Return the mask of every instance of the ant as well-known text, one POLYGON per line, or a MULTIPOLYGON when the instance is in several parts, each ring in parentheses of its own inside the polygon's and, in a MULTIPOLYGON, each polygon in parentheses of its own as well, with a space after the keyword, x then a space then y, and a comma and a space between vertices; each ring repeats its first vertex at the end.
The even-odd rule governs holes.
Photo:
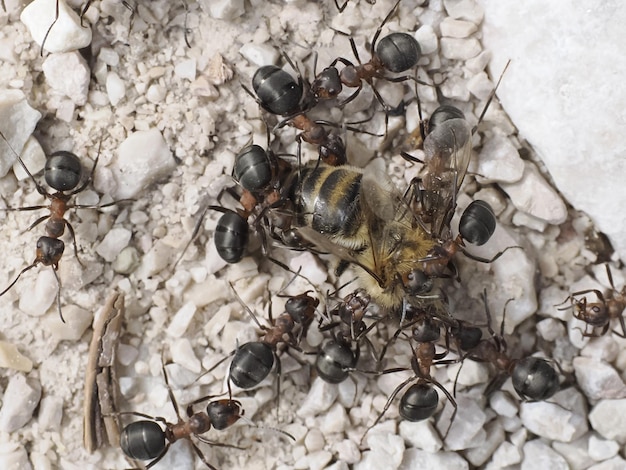
MULTIPOLYGON (((497 377, 489 383, 485 391, 487 398, 502 384, 502 377, 511 376, 514 389, 523 400, 539 401, 549 399, 559 390, 560 386, 558 374, 547 360, 531 356, 520 359, 512 359, 507 353, 507 345, 504 335, 504 322, 506 311, 506 304, 504 311, 499 334, 496 335, 491 325, 491 315, 488 306, 486 288, 481 295, 484 305, 487 318, 487 327, 490 337, 479 341, 475 347, 469 348, 462 357, 461 362, 467 358, 480 362, 487 362, 493 364, 497 370, 506 374, 501 377, 497 377)), ((457 371, 457 378, 461 370, 457 371)))
MULTIPOLYGON (((399 413, 402 418, 414 422, 424 420, 432 417, 436 410, 439 402, 439 397, 435 387, 441 390, 453 406, 452 423, 457 411, 457 405, 452 395, 431 375, 430 370, 433 365, 453 363, 453 360, 443 360, 448 355, 448 350, 438 353, 436 351, 436 344, 440 339, 442 322, 433 310, 429 308, 410 312, 413 319, 399 329, 390 342, 395 341, 406 328, 412 327, 410 340, 410 344, 412 352, 411 365, 414 375, 398 385, 389 397, 382 411, 372 425, 368 427, 363 436, 361 442, 372 428, 378 424, 396 397, 408 384, 413 383, 405 392, 400 400, 399 413), (412 341, 418 344, 415 348, 412 341)), ((391 373, 408 370, 404 367, 383 370, 380 374, 391 373)), ((385 347, 381 356, 381 361, 389 342, 385 347)))
POLYGON ((217 469, 209 463, 203 453, 191 438, 192 436, 199 441, 211 445, 234 448, 240 448, 232 445, 215 443, 201 436, 212 428, 223 430, 237 422, 244 415, 244 411, 239 401, 230 399, 222 399, 210 402, 207 406, 206 412, 193 412, 193 405, 200 402, 210 400, 211 396, 197 400, 187 406, 186 413, 188 418, 186 421, 181 417, 176 400, 172 391, 164 364, 161 365, 169 397, 177 417, 177 423, 171 423, 162 417, 155 417, 137 412, 121 412, 120 415, 133 415, 147 419, 134 422, 126 426, 122 431, 120 437, 120 446, 125 454, 130 458, 136 460, 147 460, 154 459, 144 468, 149 469, 162 459, 172 444, 181 439, 188 439, 196 453, 204 464, 211 470, 217 469))
POLYGON ((622 331, 621 335, 617 330, 611 330, 617 335, 626 339, 626 327, 624 319, 622 315, 626 307, 626 285, 620 292, 615 287, 612 274, 609 265, 605 265, 609 283, 611 288, 603 293, 597 289, 587 289, 573 293, 566 301, 571 299, 571 306, 574 310, 574 317, 577 319, 586 323, 587 327, 591 326, 591 333, 586 330, 581 334, 586 337, 597 337, 605 335, 610 327, 611 320, 616 318, 619 320, 622 331), (583 296, 580 300, 575 297, 594 292, 599 302, 587 302, 587 298, 583 296), (599 333, 595 332, 596 328, 602 328, 599 333))
POLYGON ((44 209, 48 209, 51 213, 37 219, 29 226, 28 231, 45 221, 46 235, 39 238, 36 245, 36 256, 34 262, 22 269, 13 282, 0 293, 0 297, 10 290, 17 282, 21 275, 40 264, 47 266, 51 266, 58 285, 56 299, 60 318, 64 322, 61 310, 61 283, 57 273, 58 265, 65 248, 65 244, 60 238, 67 228, 73 243, 75 256, 81 266, 73 226, 63 217, 68 209, 91 208, 105 208, 124 201, 116 201, 97 206, 87 205, 70 204, 70 199, 75 195, 85 190, 92 181, 99 157, 100 149, 87 178, 80 184, 83 170, 80 160, 75 154, 67 151, 58 151, 53 153, 47 158, 44 170, 44 178, 46 182, 55 192, 51 193, 35 179, 17 152, 13 149, 4 135, 0 131, 0 135, 7 144, 30 179, 34 182, 37 192, 50 201, 50 205, 42 205, 2 209, 8 211, 26 211, 44 209))
MULTIPOLYGON (((370 48, 371 60, 363 65, 360 58, 353 37, 349 39, 352 51, 359 65, 355 65, 347 59, 341 57, 337 58, 314 79, 311 85, 311 89, 314 95, 320 99, 330 99, 335 98, 341 93, 343 86, 357 89, 341 103, 340 107, 344 106, 355 99, 359 94, 363 86, 363 82, 367 82, 371 87, 376 98, 385 110, 385 129, 388 129, 388 115, 394 111, 384 100, 373 84, 373 78, 384 79, 391 82, 403 82, 409 80, 428 85, 412 76, 389 77, 385 72, 402 73, 416 66, 421 56, 421 49, 419 44, 411 34, 399 32, 392 33, 382 38, 377 46, 377 42, 383 27, 396 12, 401 0, 398 0, 376 31, 370 48), (340 61, 345 67, 339 72, 335 65, 340 61)), ((343 7, 347 6, 347 0, 343 7)))
POLYGON ((289 298, 285 305, 285 312, 273 320, 270 306, 270 327, 262 325, 253 313, 245 304, 231 285, 236 298, 265 334, 259 341, 245 343, 236 349, 229 371, 229 378, 238 388, 247 389, 255 387, 267 377, 276 362, 277 373, 280 377, 280 359, 277 354, 277 345, 283 343, 298 349, 299 338, 295 336, 294 331, 296 324, 301 326, 300 339, 305 333, 314 318, 319 301, 305 293, 289 298))
POLYGON ((364 289, 358 289, 345 297, 342 302, 330 311, 328 317, 338 316, 340 320, 320 327, 321 331, 332 330, 332 339, 322 345, 317 354, 315 365, 316 370, 320 378, 329 383, 335 384, 340 383, 349 377, 349 373, 355 369, 360 357, 360 343, 365 341, 373 352, 374 347, 366 335, 376 324, 366 325, 363 319, 371 299, 364 289))
MULTIPOLYGON (((276 125, 275 129, 281 128, 288 124, 302 131, 297 137, 299 147, 302 140, 318 147, 319 159, 325 163, 332 166, 347 164, 346 149, 342 139, 334 133, 326 130, 324 126, 340 127, 336 124, 321 120, 315 121, 305 114, 312 109, 319 102, 320 96, 312 92, 311 85, 303 79, 299 70, 287 55, 283 53, 284 60, 296 71, 297 81, 290 74, 278 66, 270 65, 260 67, 253 76, 252 83, 254 94, 244 85, 244 90, 253 97, 264 110, 275 115, 284 116, 283 120, 276 125)), ((369 135, 380 136, 348 125, 344 129, 354 132, 364 133, 369 135)))

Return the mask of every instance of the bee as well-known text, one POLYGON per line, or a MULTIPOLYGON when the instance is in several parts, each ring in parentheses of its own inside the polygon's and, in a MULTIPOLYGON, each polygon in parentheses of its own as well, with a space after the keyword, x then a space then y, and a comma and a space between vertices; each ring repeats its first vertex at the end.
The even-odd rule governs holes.
POLYGON ((298 172, 291 199, 295 204, 296 217, 300 226, 295 230, 302 239, 312 244, 321 252, 330 252, 344 261, 352 263, 367 273, 362 279, 363 288, 380 307, 393 311, 401 307, 407 294, 413 300, 423 293, 413 287, 414 276, 421 270, 420 259, 424 258, 433 247, 434 241, 424 229, 421 223, 402 196, 385 175, 348 166, 333 167, 322 164, 314 164, 301 168, 298 172))

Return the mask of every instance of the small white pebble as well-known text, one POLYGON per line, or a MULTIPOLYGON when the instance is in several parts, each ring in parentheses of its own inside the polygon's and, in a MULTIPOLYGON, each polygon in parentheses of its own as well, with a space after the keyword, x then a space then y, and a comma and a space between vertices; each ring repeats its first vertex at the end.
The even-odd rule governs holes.
POLYGON ((474 23, 467 21, 460 20, 456 20, 450 17, 446 17, 440 24, 440 28, 442 36, 450 37, 455 38, 465 38, 477 31, 477 27, 474 23))
POLYGON ((239 50, 240 54, 249 62, 253 65, 259 67, 267 65, 272 65, 276 64, 280 55, 277 49, 268 44, 245 43, 239 50))
POLYGON ((196 311, 196 306, 192 303, 188 302, 177 311, 166 330, 169 335, 176 338, 179 338, 183 336, 194 316, 196 311))
POLYGON ((602 439, 593 434, 589 438, 588 451, 591 458, 599 462, 609 459, 613 457, 618 453, 620 448, 619 444, 613 441, 602 439))
POLYGON ((610 365, 604 362, 588 357, 576 357, 573 361, 574 370, 578 384, 587 397, 592 400, 626 398, 626 386, 617 371, 610 365))
POLYGON ((25 7, 20 16, 20 20, 25 24, 36 43, 40 46, 49 30, 48 36, 44 45, 45 50, 52 53, 61 53, 81 49, 91 44, 92 34, 91 27, 81 27, 79 16, 67 5, 65 0, 35 0, 25 7), (59 15, 53 27, 49 28, 55 20, 57 7, 59 11, 59 15))
POLYGON ((455 60, 467 60, 476 56, 481 52, 482 48, 479 41, 474 38, 465 39, 449 38, 443 37, 440 41, 441 53, 445 58, 455 60))
POLYGON ((96 248, 97 253, 108 262, 112 262, 128 244, 131 238, 132 234, 130 230, 120 227, 115 227, 110 230, 96 248))
POLYGON ((179 62, 175 64, 174 71, 175 75, 182 79, 186 79, 192 81, 196 78, 196 59, 187 59, 179 62))
POLYGON ((117 106, 124 97, 126 93, 126 87, 125 82, 121 79, 117 73, 112 71, 107 74, 106 81, 106 89, 108 97, 110 102, 112 106, 117 106))
POLYGON ((0 341, 0 367, 7 368, 24 372, 29 372, 32 370, 33 364, 29 358, 21 354, 14 344, 4 341, 0 341))
POLYGON ((18 374, 11 377, 4 392, 0 412, 0 430, 4 432, 11 433, 21 428, 32 418, 33 412, 38 405, 41 397, 41 386, 40 382, 33 378, 26 379, 23 374, 18 374))
POLYGON ((84 58, 77 52, 50 54, 43 62, 42 67, 47 82, 54 91, 69 98, 75 106, 83 106, 87 101, 91 72, 84 58))
POLYGON ((170 345, 170 349, 173 361, 177 364, 196 374, 200 374, 202 370, 201 362, 195 355, 190 341, 186 338, 179 338, 170 345))

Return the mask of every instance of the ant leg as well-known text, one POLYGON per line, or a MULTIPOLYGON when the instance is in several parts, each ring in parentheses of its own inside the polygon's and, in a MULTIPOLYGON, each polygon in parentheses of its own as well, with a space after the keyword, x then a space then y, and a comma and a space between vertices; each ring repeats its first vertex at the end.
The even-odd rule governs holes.
MULTIPOLYGON (((46 215, 39 218, 32 223, 25 231, 29 231, 38 225, 42 222, 50 218, 50 215, 46 215)), ((27 208, 19 208, 14 210, 31 210, 30 206, 27 208)), ((33 206, 33 210, 35 210, 35 208, 40 208, 39 206, 33 206)), ((41 207, 41 208, 45 208, 46 206, 41 207)))
POLYGON ((384 415, 391 405, 391 404, 395 398, 404 387, 419 378, 417 376, 413 376, 403 382, 393 391, 384 407, 382 411, 372 425, 367 428, 361 439, 359 443, 359 447, 361 446, 365 437, 370 430, 378 424, 384 415))
POLYGON ((624 338, 626 338, 626 325, 623 316, 620 315, 618 318, 621 326, 622 332, 622 334, 615 330, 613 330, 613 334, 614 333, 618 336, 624 338))
POLYGON ((194 450, 202 462, 211 470, 218 470, 214 466, 209 463, 203 453, 199 448, 194 442, 190 442, 194 450))
POLYGON ((589 293, 594 293, 597 297, 601 303, 605 304, 605 300, 603 295, 602 292, 597 289, 586 289, 588 290, 584 290, 573 293, 571 295, 572 298, 589 293))
POLYGON ((350 0, 345 0, 345 1, 342 6, 339 5, 338 0, 334 0, 335 5, 339 12, 340 13, 342 13, 344 11, 348 4, 350 0))
POLYGON ((188 37, 188 33, 192 32, 191 31, 188 27, 188 20, 189 10, 187 2, 185 0, 181 0, 181 4, 182 3, 185 10, 185 15, 183 29, 184 27, 184 37, 185 43, 188 48, 191 48, 190 42, 188 37))
POLYGON ((75 232, 72 226, 68 221, 64 219, 65 224, 68 229, 69 232, 71 237, 74 249, 74 253, 77 260, 81 267, 85 268, 85 265, 82 263, 78 254, 77 244, 76 241, 75 232))
POLYGON ((165 383, 168 391, 168 395, 174 409, 179 422, 182 421, 178 408, 178 405, 174 396, 172 389, 170 385, 169 380, 165 366, 165 363, 163 357, 163 352, 161 356, 162 364, 162 370, 164 377, 165 383))
POLYGON ((48 29, 43 39, 40 50, 40 56, 43 57, 43 49, 48 36, 51 30, 58 20, 60 11, 59 10, 59 0, 57 0, 56 3, 55 14, 55 18, 54 20, 48 29))
POLYGON ((61 307, 61 298, 60 300, 61 292, 61 282, 57 272, 58 266, 52 266, 54 275, 56 279, 57 283, 57 289, 56 300, 59 316, 62 322, 65 323, 65 321, 62 314, 61 307))
POLYGON ((492 263, 501 257, 505 253, 509 250, 518 248, 519 250, 524 248, 516 244, 516 246, 510 246, 499 252, 495 256, 490 259, 480 257, 470 254, 465 248, 461 248, 461 252, 466 256, 471 259, 478 262, 488 264, 492 263))
POLYGON ((376 43, 384 25, 390 20, 392 16, 396 11, 399 5, 401 0, 398 0, 394 6, 387 15, 384 19, 381 24, 376 31, 372 41, 372 45, 371 48, 373 54, 374 52, 376 43))
POLYGON ((145 469, 147 470, 151 468, 163 458, 169 449, 170 443, 168 442, 162 452, 152 461, 147 465, 146 465, 145 469))
POLYGON ((22 269, 18 275, 12 283, 5 289, 1 292, 0 291, 0 296, 4 295, 7 292, 15 285, 23 273, 35 267, 38 263, 36 260, 34 263, 22 269))
POLYGON ((90 7, 91 3, 92 5, 93 0, 87 0, 85 4, 81 10, 80 15, 81 27, 85 27, 83 23, 84 16, 90 7))

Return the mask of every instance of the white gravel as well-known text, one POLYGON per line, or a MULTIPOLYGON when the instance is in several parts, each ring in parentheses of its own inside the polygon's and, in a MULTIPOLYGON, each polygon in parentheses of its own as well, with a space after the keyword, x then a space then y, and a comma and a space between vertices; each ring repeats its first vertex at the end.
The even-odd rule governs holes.
MULTIPOLYGON (((197 239, 179 259, 205 206, 216 205, 223 186, 232 185, 231 170, 236 152, 252 142, 267 146, 263 114, 245 90, 258 65, 282 64, 281 51, 291 58, 308 79, 312 78, 312 50, 318 53, 317 72, 338 56, 354 60, 346 34, 353 36, 362 61, 369 60, 366 45, 395 1, 350 0, 341 15, 332 1, 190 0, 187 15, 180 0, 137 1, 134 17, 120 0, 94 1, 81 26, 78 16, 83 0, 59 1, 60 15, 40 54, 40 44, 53 19, 56 0, 35 0, 24 8, 20 0, 4 0, 8 12, 0 12, 0 129, 34 174, 42 170, 44 152, 74 151, 88 170, 99 155, 93 186, 79 195, 77 204, 92 205, 128 198, 133 200, 101 210, 68 210, 83 267, 75 260, 70 236, 58 272, 62 282, 63 325, 55 306, 57 284, 51 268, 40 266, 28 272, 0 300, 0 430, 0 468, 122 469, 130 466, 118 447, 104 446, 91 456, 82 448, 83 390, 92 319, 114 289, 125 295, 126 313, 117 360, 122 409, 175 420, 161 371, 161 354, 173 362, 166 368, 183 416, 185 404, 199 397, 224 392, 229 360, 195 380, 241 344, 258 338, 258 328, 234 296, 229 283, 264 325, 271 298, 274 318, 280 313, 285 300, 277 295, 300 293, 312 287, 298 278, 282 293, 290 276, 259 254, 231 267, 218 257, 212 239, 219 213, 208 210, 197 239)), ((594 185, 567 180, 582 171, 587 178, 601 168, 564 157, 549 166, 551 174, 517 129, 535 131, 535 127, 509 120, 495 99, 474 137, 476 152, 457 202, 460 210, 479 197, 492 203, 500 222, 492 240, 482 247, 467 247, 472 254, 486 258, 515 245, 490 266, 457 257, 461 283, 448 290, 453 315, 485 325, 480 293, 487 288, 493 328, 498 331, 507 300, 505 332, 512 357, 534 354, 555 358, 563 372, 564 389, 547 402, 521 403, 508 381, 487 400, 481 390, 495 373, 491 365, 465 362, 457 383, 457 416, 446 433, 454 407, 440 391, 440 412, 430 421, 411 423, 398 419, 399 393, 378 425, 360 440, 386 404, 389 395, 411 372, 375 376, 359 373, 337 386, 314 377, 311 354, 283 354, 279 402, 275 373, 252 391, 233 390, 245 409, 245 418, 226 431, 209 431, 207 438, 245 450, 198 444, 210 463, 221 469, 309 468, 333 470, 439 468, 624 468, 626 340, 609 333, 604 338, 582 338, 567 299, 571 292, 608 288, 603 253, 589 218, 603 222, 618 210, 610 203, 588 216, 577 211, 602 205, 568 206, 570 194, 617 195, 623 186, 623 173, 614 168, 594 185), (275 429, 293 434, 295 444, 275 429)), ((473 126, 506 61, 500 51, 483 44, 483 19, 494 37, 494 15, 509 16, 487 0, 404 0, 382 32, 407 31, 419 39, 424 55, 418 64, 419 79, 441 84, 441 93, 462 109, 473 126)), ((418 126, 417 106, 409 104, 406 119, 390 117, 390 139, 347 133, 349 160, 363 167, 374 156, 402 191, 418 169, 398 156, 407 135, 418 126)), ((24 232, 41 214, 37 211, 3 211, 0 244, 4 249, 0 290, 31 262, 43 225, 24 232)), ((38 206, 43 202, 5 142, 0 139, 0 207, 38 206)), ((331 258, 273 248, 272 255, 311 280, 321 296, 337 289, 331 258)), ((342 112, 331 106, 316 109, 316 118, 342 123, 366 119, 379 106, 367 84, 357 99, 342 112)), ((517 77, 524 57, 508 54, 513 61, 501 84, 509 101, 533 106, 531 120, 542 112, 531 90, 524 90, 517 77)), ((186 441, 175 443, 155 468, 206 469, 186 441)), ((550 150, 600 117, 580 114, 558 123, 570 129, 553 137, 550 150)), ((414 96, 412 85, 378 82, 377 89, 391 103, 414 96)), ((274 151, 296 153, 295 131, 286 125, 272 143, 274 151)), ((399 339, 386 356, 393 366, 407 366, 411 349, 399 339)), ((433 368, 433 375, 451 393, 458 365, 433 368)), ((437 107, 435 89, 418 86, 425 117, 437 107)), ((531 71, 550 78, 563 58, 557 55, 531 71)), ((382 325, 371 333, 376 349, 395 331, 391 325, 382 325)), ((326 335, 313 330, 302 351, 314 351, 326 335)), ((611 264, 616 287, 620 290, 625 278, 615 254, 611 264)), ((382 112, 361 126, 378 133, 384 128, 382 112)), ((518 19, 540 50, 544 36, 518 19)), ((613 141, 599 138, 593 153, 604 154, 613 141)), ((603 88, 582 73, 588 95, 603 88)), ((315 148, 303 143, 303 159, 316 158, 315 148)), ((615 132, 615 121, 603 122, 607 133, 615 132)), ((350 281, 355 274, 349 270, 339 281, 350 281)), ((618 103, 624 92, 616 88, 612 93, 618 103)), ((361 348, 364 361, 370 361, 368 347, 361 348)), ((564 32, 563 42, 580 40, 564 32)))

